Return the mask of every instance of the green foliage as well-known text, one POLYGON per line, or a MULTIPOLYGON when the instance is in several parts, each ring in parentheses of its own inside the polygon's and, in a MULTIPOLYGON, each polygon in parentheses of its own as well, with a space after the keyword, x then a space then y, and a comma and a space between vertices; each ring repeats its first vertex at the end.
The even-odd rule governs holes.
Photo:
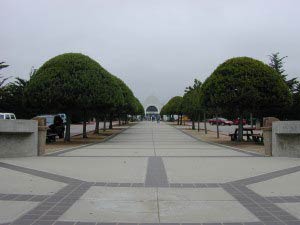
POLYGON ((293 94, 293 102, 291 108, 289 110, 288 115, 288 119, 296 120, 300 120, 300 84, 298 84, 295 89, 295 92, 293 94))
POLYGON ((274 115, 290 105, 292 100, 290 92, 282 77, 272 68, 257 60, 246 57, 239 57, 230 59, 221 64, 203 84, 202 87, 202 99, 204 106, 219 113, 222 112, 231 113, 236 115, 240 115, 251 112, 259 114, 266 113, 266 112, 274 115))
POLYGON ((200 100, 201 94, 200 96, 201 91, 201 87, 202 83, 199 80, 195 79, 194 81, 194 85, 186 88, 185 93, 182 100, 182 109, 184 114, 188 116, 193 120, 195 120, 199 118, 200 114, 203 110, 203 109, 201 106, 201 98, 200 100))
MULTIPOLYGON (((7 78, 3 78, 3 76, 0 76, 0 88, 5 82, 6 81, 10 78, 9 77, 7 78)), ((5 62, 0 62, 0 70, 5 68, 9 66, 10 65, 5 64, 5 62)))
POLYGON ((145 113, 144 108, 140 101, 139 102, 138 98, 135 98, 135 103, 136 105, 134 115, 139 115, 144 116, 145 113))
POLYGON ((179 96, 175 96, 168 101, 166 105, 165 104, 161 110, 161 115, 180 115, 184 112, 183 111, 182 105, 183 97, 179 96))
POLYGON ((24 104, 24 91, 28 83, 29 82, 25 80, 20 78, 16 78, 15 82, 12 82, 8 84, 3 87, 0 93, 1 104, 0 107, 0 111, 5 112, 11 112, 15 113, 18 119, 25 118, 31 118, 32 114, 32 113, 24 104))
POLYGON ((113 79, 98 63, 87 56, 77 53, 67 53, 55 57, 49 60, 32 76, 25 91, 29 105, 40 112, 47 112, 51 111, 58 112, 70 112, 78 110, 89 110, 102 107, 105 107, 113 102, 112 96, 113 79))
POLYGON ((119 88, 120 88, 122 96, 124 100, 122 104, 119 104, 117 108, 117 112, 120 114, 133 114, 135 110, 136 105, 136 98, 135 98, 133 93, 129 87, 120 79, 116 77, 115 78, 115 79, 119 88))
POLYGON ((284 59, 288 58, 286 57, 288 56, 281 57, 279 56, 279 52, 275 53, 274 53, 269 56, 270 61, 269 66, 270 66, 279 74, 280 74, 288 86, 292 93, 296 91, 296 88, 299 83, 299 81, 297 81, 297 78, 293 78, 288 80, 287 78, 287 74, 285 74, 284 65, 284 59))

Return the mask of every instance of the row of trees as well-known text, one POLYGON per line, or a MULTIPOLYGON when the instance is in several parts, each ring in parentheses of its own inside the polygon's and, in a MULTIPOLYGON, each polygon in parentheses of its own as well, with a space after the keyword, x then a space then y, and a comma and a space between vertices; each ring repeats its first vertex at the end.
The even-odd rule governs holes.
MULTIPOLYGON (((260 61, 247 57, 232 58, 219 65, 211 75, 202 84, 199 80, 195 79, 193 86, 186 88, 185 93, 183 97, 177 96, 172 98, 163 108, 161 112, 162 115, 179 115, 181 118, 183 113, 188 116, 192 121, 192 126, 195 130, 195 121, 206 120, 206 115, 218 117, 220 115, 231 118, 239 118, 239 135, 238 140, 242 140, 242 130, 243 128, 242 121, 247 115, 251 114, 258 118, 269 116, 274 116, 283 119, 300 119, 300 87, 299 82, 295 78, 288 80, 283 67, 283 61, 285 57, 280 58, 278 53, 270 55, 270 64, 267 65, 260 61)), ((178 118, 178 124, 180 123, 178 118)))
POLYGON ((144 115, 144 110, 142 105, 127 85, 120 79, 106 71, 99 63, 87 56, 77 53, 67 53, 55 57, 46 62, 36 71, 32 75, 29 81, 18 78, 13 82, 6 85, 1 88, 0 97, 1 101, 0 108, 1 111, 15 112, 18 118, 29 118, 35 115, 46 113, 66 113, 67 117, 66 133, 65 140, 70 141, 70 126, 71 118, 79 115, 83 122, 83 137, 86 137, 86 122, 91 118, 96 118, 95 132, 99 133, 99 121, 109 122, 109 128, 112 128, 112 123, 113 119, 118 118, 120 124, 122 119, 126 124, 128 120, 128 115, 144 115))

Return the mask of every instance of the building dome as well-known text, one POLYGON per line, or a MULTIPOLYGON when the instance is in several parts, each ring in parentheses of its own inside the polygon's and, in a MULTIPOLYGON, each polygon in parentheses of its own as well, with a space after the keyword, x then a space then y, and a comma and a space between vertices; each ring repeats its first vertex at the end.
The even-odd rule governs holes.
POLYGON ((153 96, 150 96, 146 98, 143 104, 145 111, 145 115, 152 115, 159 114, 162 107, 162 105, 157 97, 153 96))

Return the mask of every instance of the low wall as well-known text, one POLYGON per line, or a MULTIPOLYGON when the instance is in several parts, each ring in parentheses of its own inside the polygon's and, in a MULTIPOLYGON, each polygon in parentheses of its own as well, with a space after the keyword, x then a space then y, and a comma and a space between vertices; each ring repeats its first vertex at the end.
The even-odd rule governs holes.
POLYGON ((9 157, 37 156, 38 148, 38 122, 33 120, 0 120, 0 158, 9 157))
POLYGON ((274 122, 272 126, 272 152, 273 156, 279 156, 296 157, 300 157, 300 121, 277 121, 279 122, 274 122))

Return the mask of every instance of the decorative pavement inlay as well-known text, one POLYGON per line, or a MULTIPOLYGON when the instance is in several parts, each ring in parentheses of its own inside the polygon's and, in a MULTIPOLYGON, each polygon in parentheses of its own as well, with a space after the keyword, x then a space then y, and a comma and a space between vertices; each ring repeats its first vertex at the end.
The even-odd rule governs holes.
MULTIPOLYGON (((285 203, 300 202, 300 195, 294 196, 282 196, 264 197, 247 188, 247 185, 257 183, 290 174, 300 171, 300 166, 296 166, 242 179, 224 183, 169 183, 163 160, 161 156, 150 156, 148 159, 148 164, 145 183, 121 183, 99 182, 88 182, 73 178, 60 175, 0 162, 0 167, 24 173, 67 184, 68 185, 51 195, 0 194, 0 201, 27 201, 40 202, 40 204, 12 222, 0 224, 5 225, 11 224, 15 225, 85 225, 93 224, 95 225, 128 225, 126 224, 137 225, 165 224, 172 225, 229 225, 295 225, 300 224, 300 219, 292 215, 275 204, 276 203, 285 203), (249 211, 259 219, 259 222, 211 223, 113 223, 103 223, 76 221, 59 221, 59 218, 84 194, 93 186, 118 187, 140 187, 189 188, 221 188, 227 192, 232 196, 249 211)), ((249 157, 257 157, 258 155, 254 153, 244 153, 249 157)), ((154 145, 154 131, 148 133, 152 135, 153 147, 154 145)), ((58 158, 64 151, 53 155, 58 158)), ((228 147, 232 150, 239 151, 239 150, 228 147)), ((67 151, 74 151, 78 148, 67 151)))

